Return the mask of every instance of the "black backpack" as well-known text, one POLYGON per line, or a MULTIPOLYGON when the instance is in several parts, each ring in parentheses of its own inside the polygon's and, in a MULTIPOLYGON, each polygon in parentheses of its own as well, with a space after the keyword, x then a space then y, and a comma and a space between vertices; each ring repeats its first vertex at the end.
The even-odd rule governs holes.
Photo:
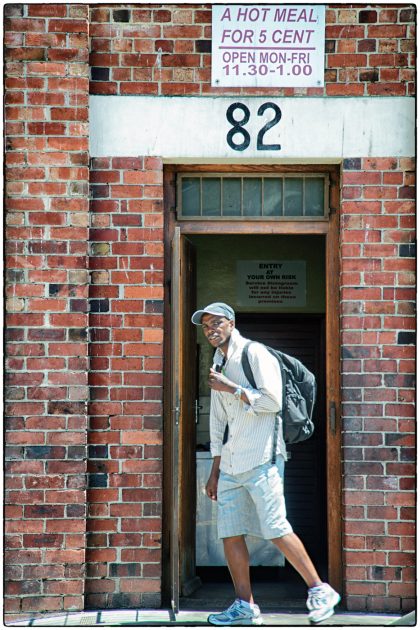
MULTIPOLYGON (((280 414, 283 421, 283 432, 285 443, 291 444, 306 440, 312 436, 314 429, 312 418, 316 395, 316 382, 315 377, 299 360, 269 346, 264 346, 277 360, 281 370, 283 389, 283 406, 280 414)), ((244 347, 242 354, 242 367, 249 383, 255 388, 256 386, 248 356, 248 346, 254 342, 250 341, 244 347)))

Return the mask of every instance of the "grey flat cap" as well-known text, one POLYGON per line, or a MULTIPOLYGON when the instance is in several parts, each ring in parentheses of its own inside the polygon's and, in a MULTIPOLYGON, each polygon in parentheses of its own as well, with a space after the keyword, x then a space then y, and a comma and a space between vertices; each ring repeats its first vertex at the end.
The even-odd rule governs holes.
POLYGON ((191 321, 196 325, 200 325, 202 316, 205 314, 219 315, 225 317, 230 320, 235 320, 235 315, 234 310, 228 305, 224 303, 220 302, 216 302, 210 304, 204 308, 195 312, 192 316, 191 321))

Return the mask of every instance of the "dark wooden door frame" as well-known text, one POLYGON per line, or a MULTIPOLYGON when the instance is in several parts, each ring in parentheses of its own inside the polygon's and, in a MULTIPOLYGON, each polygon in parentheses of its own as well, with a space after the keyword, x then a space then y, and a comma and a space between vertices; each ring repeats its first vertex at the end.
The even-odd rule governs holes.
MULTIPOLYGON (((164 340, 165 366, 170 366, 171 332, 170 307, 171 301, 171 278, 170 245, 175 227, 179 227, 182 234, 222 234, 319 235, 325 235, 326 283, 326 392, 328 420, 326 452, 328 539, 328 579, 332 586, 342 593, 343 566, 342 561, 341 440, 340 359, 339 287, 340 265, 339 240, 340 170, 338 165, 231 165, 189 165, 166 165, 164 172, 165 244, 165 293, 164 316, 165 336, 164 340), (175 212, 176 204, 176 173, 185 172, 223 172, 262 173, 266 172, 291 173, 319 172, 330 174, 330 216, 328 221, 253 221, 249 218, 245 221, 177 221, 175 212)), ((163 589, 164 599, 170 591, 168 566, 170 538, 166 523, 171 509, 170 491, 171 481, 170 441, 171 435, 169 428, 170 401, 165 393, 164 401, 164 489, 163 572, 163 589)), ((164 391, 170 391, 171 376, 167 367, 164 374, 164 391)))

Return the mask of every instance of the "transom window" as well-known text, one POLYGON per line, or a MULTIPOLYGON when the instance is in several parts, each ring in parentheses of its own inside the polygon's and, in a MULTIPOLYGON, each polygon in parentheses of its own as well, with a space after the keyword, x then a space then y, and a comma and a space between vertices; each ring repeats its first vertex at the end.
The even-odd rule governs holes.
POLYGON ((328 218, 328 193, 329 179, 327 174, 287 174, 283 175, 275 174, 254 175, 246 174, 178 174, 177 219, 253 219, 274 220, 289 219, 321 220, 328 218))

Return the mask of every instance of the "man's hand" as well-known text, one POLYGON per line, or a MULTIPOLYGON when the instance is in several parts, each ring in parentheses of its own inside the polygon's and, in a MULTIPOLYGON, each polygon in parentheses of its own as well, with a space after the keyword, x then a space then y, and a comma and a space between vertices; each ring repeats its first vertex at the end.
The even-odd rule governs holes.
POLYGON ((207 496, 212 500, 217 501, 217 497, 218 475, 212 474, 211 474, 207 482, 206 487, 205 486, 207 496))
POLYGON ((221 373, 217 372, 212 368, 210 370, 208 382, 209 386, 212 390, 219 391, 225 391, 231 393, 236 390, 237 386, 236 384, 229 380, 226 376, 221 373))

